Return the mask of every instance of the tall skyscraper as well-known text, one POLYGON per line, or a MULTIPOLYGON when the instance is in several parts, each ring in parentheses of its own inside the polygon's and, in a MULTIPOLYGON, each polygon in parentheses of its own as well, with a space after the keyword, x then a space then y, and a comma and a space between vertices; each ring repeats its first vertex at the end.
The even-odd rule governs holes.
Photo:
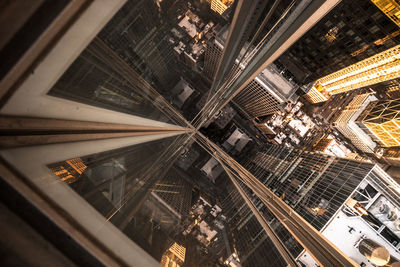
MULTIPOLYGON (((58 261, 85 266, 155 266, 164 265, 233 266, 296 266, 295 257, 305 249, 323 266, 355 266, 355 262, 323 238, 320 233, 351 198, 358 202, 348 208, 355 213, 362 211, 363 195, 372 196, 371 191, 354 195, 367 176, 382 195, 375 194, 371 212, 377 218, 381 207, 392 224, 378 223, 372 216, 366 219, 390 246, 399 248, 394 208, 398 209, 395 191, 400 189, 373 164, 272 145, 259 137, 249 121, 237 117, 230 133, 223 130, 232 116, 217 123, 220 127, 205 129, 207 121, 224 112, 233 96, 249 116, 260 121, 296 97, 295 92, 298 88, 281 64, 263 65, 272 61, 294 42, 293 38, 302 34, 339 0, 315 1, 274 1, 252 0, 238 1, 230 27, 231 31, 220 45, 217 35, 210 49, 210 58, 203 70, 212 82, 210 97, 199 114, 190 114, 191 122, 186 117, 192 110, 178 111, 173 106, 174 100, 182 95, 171 90, 180 78, 199 84, 199 91, 206 92, 198 73, 177 61, 174 54, 175 36, 183 43, 201 36, 197 29, 217 30, 210 24, 206 25, 196 16, 208 18, 197 1, 142 0, 114 1, 44 1, 31 9, 14 7, 20 3, 6 3, 5 18, 23 21, 9 45, 19 43, 15 48, 16 65, 7 66, 0 88, 0 123, 1 127, 0 174, 1 208, 16 215, 39 239, 31 240, 28 235, 19 235, 18 224, 6 223, 1 212, 1 225, 11 227, 13 232, 0 227, 5 237, 0 246, 18 243, 5 249, 14 258, 4 257, 7 262, 40 263, 49 258, 55 267, 58 261), (242 72, 230 88, 222 86, 230 74, 236 73, 240 51, 248 52, 242 72), (225 172, 211 183, 201 171, 205 165, 211 170, 225 172), (21 247, 19 236, 32 245, 21 247), (244 138, 236 142, 230 136, 237 134, 244 138), (383 196, 391 201, 378 206, 383 196), (235 153, 235 160, 223 148, 235 153), (227 143, 210 141, 214 137, 227 143), (250 152, 250 143, 257 147, 250 152), (252 46, 248 51, 246 41, 252 46)), ((340 29, 331 29, 325 38, 331 42, 339 39, 340 29)), ((398 36, 392 33, 382 43, 387 44, 398 36)), ((7 22, 0 26, 7 30, 7 22)))
POLYGON ((370 111, 368 115, 363 119, 363 123, 377 138, 381 144, 385 147, 393 147, 400 146, 400 99, 395 100, 385 101, 380 101, 376 102, 374 107, 370 111))
POLYGON ((228 33, 227 27, 218 26, 214 28, 215 33, 215 37, 210 40, 207 45, 206 52, 205 50, 204 65, 203 72, 204 76, 212 82, 214 78, 218 65, 219 61, 221 57, 224 46, 228 33))
POLYGON ((358 62, 382 52, 400 44, 400 28, 376 6, 371 1, 357 0, 355 1, 345 0, 339 3, 322 19, 309 31, 277 60, 289 70, 293 75, 298 83, 303 84, 307 84, 315 81, 323 77, 336 72, 358 62))
MULTIPOLYGON (((379 208, 382 203, 394 208, 399 205, 399 185, 386 174, 378 165, 344 158, 340 158, 319 153, 304 151, 271 145, 267 145, 254 156, 249 158, 247 168, 270 189, 292 207, 300 215, 337 246, 341 247, 343 252, 355 259, 357 263, 367 262, 367 259, 354 248, 346 248, 342 245, 343 241, 336 233, 340 231, 337 227, 341 228, 349 223, 347 218, 355 215, 343 214, 349 209, 355 209, 354 204, 349 204, 349 198, 360 202, 361 210, 365 209, 365 213, 360 220, 348 225, 361 231, 359 236, 350 238, 355 242, 364 235, 372 237, 387 248, 396 259, 400 254, 396 250, 400 240, 398 234, 392 240, 391 233, 397 231, 391 223, 387 223, 384 214, 379 213, 379 208), (371 232, 370 224, 374 219, 377 225, 371 232), (389 232, 379 234, 379 227, 389 232)), ((281 235, 282 240, 296 257, 302 250, 301 246, 287 235, 281 235)), ((299 261, 303 261, 303 257, 299 257, 299 261)), ((342 233, 348 232, 347 227, 342 233)), ((306 259, 307 266, 311 266, 306 259)))
MULTIPOLYGON (((287 102, 296 100, 297 96, 295 93, 298 88, 296 84, 283 77, 277 67, 273 64, 269 66, 252 81, 234 98, 234 102, 239 105, 242 110, 255 119, 275 113, 283 108, 287 102)), ((205 66, 203 72, 208 79, 212 80, 215 74, 217 66, 221 56, 225 41, 228 33, 227 28, 223 28, 217 35, 213 41, 207 47, 205 58, 205 66)), ((234 68, 238 68, 236 64, 234 68)))
MULTIPOLYGON (((383 82, 399 77, 400 73, 400 45, 399 45, 356 63, 338 71, 321 78, 316 81, 318 92, 324 93, 329 96, 353 90, 383 82)), ((316 96, 315 85, 309 94, 306 95, 312 103, 321 102, 321 96, 316 96)))
POLYGON ((231 182, 224 187, 224 196, 222 199, 222 208, 227 219, 227 225, 228 233, 233 240, 232 244, 235 252, 238 256, 241 266, 245 267, 258 266, 286 266, 285 260, 281 257, 263 228, 259 223, 252 212, 233 185, 231 182))
POLYGON ((244 110, 254 118, 259 118, 276 113, 278 111, 283 109, 288 102, 297 100, 297 96, 295 93, 298 87, 281 76, 276 66, 272 64, 261 73, 252 81, 234 98, 234 102, 236 103, 244 110))
POLYGON ((400 75, 399 71, 400 45, 398 45, 366 59, 322 78, 318 80, 318 81, 330 95, 332 95, 348 91, 375 84, 396 78, 400 75))
POLYGON ((395 0, 370 0, 383 12, 395 23, 400 27, 400 4, 395 0))
POLYGON ((362 113, 367 107, 371 102, 377 100, 374 96, 369 93, 359 95, 355 96, 351 102, 345 107, 343 109, 340 114, 333 123, 333 127, 339 131, 345 136, 350 139, 353 144, 360 150, 364 152, 373 154, 378 147, 376 143, 373 139, 368 132, 363 129, 363 124, 359 122, 359 118, 362 113))
POLYGON ((318 230, 321 230, 324 226, 350 195, 356 187, 374 166, 373 164, 341 158, 319 153, 304 151, 268 144, 263 148, 253 157, 249 159, 248 169, 261 181, 277 195, 282 198, 300 214, 305 219, 318 230))

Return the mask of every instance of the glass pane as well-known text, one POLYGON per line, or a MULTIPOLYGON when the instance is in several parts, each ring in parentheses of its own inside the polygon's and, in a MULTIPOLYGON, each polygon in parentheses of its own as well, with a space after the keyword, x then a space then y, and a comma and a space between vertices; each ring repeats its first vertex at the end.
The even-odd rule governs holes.
POLYGON ((245 203, 219 164, 197 143, 193 143, 174 156, 174 145, 184 143, 184 137, 175 137, 131 146, 49 164, 48 168, 90 204, 110 222, 160 262, 171 261, 189 266, 215 266, 228 259, 232 262, 239 259, 244 266, 252 266, 261 260, 275 266, 286 266, 285 262, 255 217, 245 203), (174 162, 167 162, 172 157, 174 162), (215 162, 210 169, 210 162, 215 162))
MULTIPOLYGON (((182 125, 186 125, 182 121, 170 120, 177 114, 175 110, 169 108, 172 104, 179 109, 188 98, 193 100, 199 96, 199 89, 190 88, 187 81, 192 80, 191 84, 195 84, 203 90, 205 86, 198 75, 179 60, 174 52, 174 33, 183 38, 182 34, 175 28, 177 27, 168 16, 173 15, 158 6, 155 1, 128 1, 124 5, 74 62, 49 92, 52 95, 88 104, 161 121, 173 122, 182 125), (181 89, 185 90, 182 95, 181 89)), ((179 2, 171 12, 175 12, 183 4, 179 2)))

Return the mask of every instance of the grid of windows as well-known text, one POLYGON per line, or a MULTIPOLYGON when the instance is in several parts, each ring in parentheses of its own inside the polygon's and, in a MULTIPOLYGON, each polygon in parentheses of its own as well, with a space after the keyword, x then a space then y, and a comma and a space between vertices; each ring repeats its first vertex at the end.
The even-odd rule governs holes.
POLYGON ((283 65, 294 75, 297 82, 303 84, 307 84, 325 76, 378 53, 388 49, 400 43, 400 37, 397 33, 399 30, 398 26, 394 23, 373 4, 369 1, 359 0, 343 0, 322 19, 283 55, 277 60, 283 65))
POLYGON ((382 144, 386 147, 400 146, 400 100, 393 100, 387 101, 378 102, 368 115, 364 118, 363 122, 368 128, 378 139, 382 144))
POLYGON ((365 178, 374 165, 369 163, 334 157, 323 154, 286 148, 268 144, 260 152, 274 157, 278 160, 287 161, 291 162, 282 175, 281 171, 275 173, 271 165, 276 163, 276 161, 266 161, 262 163, 255 164, 249 164, 248 169, 251 172, 276 194, 285 200, 289 205, 318 230, 320 230, 336 212, 362 180, 365 178), (261 168, 262 164, 266 166, 261 168))
POLYGON ((399 45, 349 66, 336 72, 319 79, 318 82, 332 95, 360 88, 396 78, 400 75, 399 67, 400 65, 400 45, 399 45))
POLYGON ((206 53, 205 51, 204 66, 203 73, 208 79, 213 80, 220 58, 222 54, 222 48, 218 45, 217 45, 215 40, 214 40, 210 42, 209 42, 207 46, 206 53))
POLYGON ((255 79, 248 84, 234 99, 237 104, 249 114, 250 114, 255 118, 272 114, 280 110, 281 103, 270 93, 269 93, 267 88, 266 88, 255 79))
MULTIPOLYGON (((225 188, 225 197, 222 201, 223 212, 227 219, 227 228, 228 228, 233 240, 234 248, 237 252, 242 266, 246 266, 250 267, 255 266, 288 266, 267 235, 265 231, 232 183, 229 183, 225 188)), ((267 219, 273 220, 273 216, 265 208, 265 207, 257 197, 253 196, 252 200, 267 219)), ((242 188, 247 191, 247 195, 251 193, 242 183, 242 188)), ((288 236, 290 236, 286 229, 282 228, 283 232, 288 236)))

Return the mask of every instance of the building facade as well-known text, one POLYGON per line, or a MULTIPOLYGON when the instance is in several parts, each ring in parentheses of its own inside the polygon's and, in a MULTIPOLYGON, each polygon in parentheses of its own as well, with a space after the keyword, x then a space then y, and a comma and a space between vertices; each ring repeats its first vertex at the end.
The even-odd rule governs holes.
MULTIPOLYGON (((382 218, 386 215, 380 215, 378 206, 382 204, 383 199, 377 199, 381 197, 391 205, 398 206, 398 184, 387 175, 381 168, 374 164, 312 152, 304 151, 271 145, 267 145, 256 154, 249 162, 247 168, 270 189, 292 207, 300 215, 337 246, 341 247, 342 251, 353 259, 359 264, 364 263, 369 264, 367 258, 352 246, 341 246, 341 241, 343 245, 348 242, 337 234, 339 230, 334 230, 330 228, 342 227, 344 233, 349 229, 343 229, 341 220, 348 222, 353 215, 343 214, 349 199, 354 198, 365 206, 368 216, 358 221, 353 223, 353 227, 369 237, 374 238, 385 247, 390 246, 389 251, 396 259, 400 255, 396 248, 400 236, 397 234, 391 235, 396 231, 393 224, 394 220, 385 223, 385 219, 380 219, 381 228, 377 225, 372 232, 368 225, 375 216, 382 218), (383 229, 391 233, 382 232, 376 239, 376 233, 383 229), (264 160, 273 156, 276 160, 264 160), (365 195, 369 202, 365 205, 365 195), (281 168, 275 166, 286 166, 281 168)), ((275 230, 292 254, 308 266, 312 266, 306 256, 300 254, 302 250, 301 246, 287 234, 283 234, 278 225, 275 230)), ((357 248, 358 237, 363 235, 351 236, 357 248)))
POLYGON ((346 137, 360 150, 366 153, 374 153, 377 148, 377 144, 369 134, 363 127, 362 123, 358 122, 359 117, 371 102, 377 100, 374 96, 368 93, 355 96, 353 100, 342 110, 340 114, 333 123, 333 127, 343 134, 346 137))
POLYGON ((400 45, 394 47, 372 56, 338 71, 321 78, 318 81, 328 93, 328 94, 333 95, 364 87, 396 78, 400 75, 399 69, 400 63, 399 64, 400 52, 400 45))
MULTIPOLYGON (((400 221, 392 215, 399 209, 399 197, 398 184, 378 166, 376 164, 371 170, 356 187, 354 191, 332 219, 321 232, 321 233, 345 253, 362 266, 370 267, 375 266, 380 266, 385 264, 393 266, 400 258, 399 247, 400 249, 400 237, 397 226, 400 221), (373 257, 363 249, 365 241, 369 243, 369 247, 380 248, 381 252, 384 257, 373 257)), ((297 258, 307 266, 311 266, 315 263, 308 253, 304 252, 297 258)))
POLYGON ((358 62, 396 46, 400 43, 400 35, 399 27, 376 6, 370 1, 356 0, 358 1, 343 0, 277 60, 290 71, 295 78, 297 83, 304 85, 315 81, 323 77, 338 71, 358 62))
MULTIPOLYGON (((252 81, 240 92, 235 96, 233 100, 240 108, 243 111, 254 119, 273 114, 282 109, 287 102, 294 100, 298 97, 294 94, 299 87, 294 83, 281 76, 277 67, 273 64, 271 64, 252 81)), ((223 28, 217 35, 215 39, 208 45, 205 54, 205 59, 203 72, 206 77, 212 81, 214 77, 218 63, 222 55, 225 41, 228 33, 227 28, 223 28)), ((232 72, 236 72, 237 70, 236 64, 232 72)))
POLYGON ((393 0, 371 0, 382 12, 386 14, 387 18, 388 17, 395 23, 400 27, 400 5, 397 1, 393 0))
POLYGON ((385 147, 395 147, 400 146, 400 99, 396 99, 398 100, 380 101, 376 102, 374 107, 370 111, 368 115, 362 120, 363 124, 374 134, 381 144, 385 147))

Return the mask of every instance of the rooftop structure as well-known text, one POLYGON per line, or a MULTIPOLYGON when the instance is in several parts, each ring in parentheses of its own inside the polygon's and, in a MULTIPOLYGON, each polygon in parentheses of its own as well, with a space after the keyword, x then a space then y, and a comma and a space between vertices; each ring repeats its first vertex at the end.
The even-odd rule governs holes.
MULTIPOLYGON (((400 258, 399 248, 400 244, 400 237, 397 226, 399 222, 392 216, 399 208, 399 204, 398 200, 400 196, 397 183, 390 178, 380 167, 375 166, 372 170, 370 175, 366 176, 357 187, 354 192, 350 197, 342 206, 331 221, 322 229, 322 234, 358 263, 363 266, 371 267, 382 264, 364 253, 361 248, 363 240, 369 240, 373 243, 378 244, 389 256, 384 264, 398 262, 400 258)), ((305 251, 298 259, 308 266, 314 264, 312 259, 305 251)))
POLYGON ((234 1, 232 0, 211 0, 211 6, 210 4, 211 10, 212 10, 216 12, 221 15, 231 6, 234 1))
POLYGON ((353 144, 359 149, 364 152, 369 153, 374 153, 377 147, 377 145, 365 131, 357 124, 357 120, 360 115, 368 105, 368 104, 377 99, 372 95, 368 93, 356 96, 341 112, 338 118, 334 122, 334 128, 341 132, 345 136, 350 139, 353 144))
POLYGON ((385 147, 391 147, 400 146, 400 99, 395 100, 385 101, 380 101, 376 103, 376 104, 369 113, 362 121, 368 128, 378 139, 381 144, 385 147))

